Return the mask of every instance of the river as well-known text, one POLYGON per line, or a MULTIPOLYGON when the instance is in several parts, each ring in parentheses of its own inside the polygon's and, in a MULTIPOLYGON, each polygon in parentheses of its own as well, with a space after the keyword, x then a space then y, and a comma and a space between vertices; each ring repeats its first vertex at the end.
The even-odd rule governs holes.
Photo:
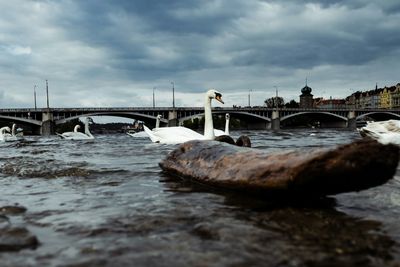
MULTIPOLYGON (((219 190, 169 177, 161 173, 158 163, 176 146, 155 144, 144 138, 133 138, 127 135, 98 135, 94 141, 67 141, 56 138, 26 137, 23 142, 0 143, 0 232, 10 228, 24 228, 37 239, 38 244, 12 252, 0 246, 0 266, 235 266, 400 266, 400 229, 398 220, 400 213, 400 169, 392 180, 381 186, 364 191, 331 196, 318 202, 305 202, 288 204, 274 203, 255 197, 219 190), (13 213, 13 208, 22 210, 13 213)), ((247 131, 231 133, 234 137, 244 134, 250 136, 254 148, 273 152, 285 149, 327 147, 347 143, 360 138, 356 131, 325 129, 319 130, 247 131)))

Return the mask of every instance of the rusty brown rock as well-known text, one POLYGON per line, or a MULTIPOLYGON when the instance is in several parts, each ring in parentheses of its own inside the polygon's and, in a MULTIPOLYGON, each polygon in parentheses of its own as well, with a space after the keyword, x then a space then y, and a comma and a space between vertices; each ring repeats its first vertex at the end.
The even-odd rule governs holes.
POLYGON ((234 146, 214 141, 191 141, 183 144, 169 154, 160 164, 164 172, 203 183, 220 187, 258 193, 271 196, 280 195, 295 195, 322 196, 361 190, 380 185, 392 178, 395 173, 399 158, 399 148, 393 145, 383 145, 371 140, 361 140, 329 149, 315 149, 291 151, 276 153, 267 153, 261 150, 234 146))

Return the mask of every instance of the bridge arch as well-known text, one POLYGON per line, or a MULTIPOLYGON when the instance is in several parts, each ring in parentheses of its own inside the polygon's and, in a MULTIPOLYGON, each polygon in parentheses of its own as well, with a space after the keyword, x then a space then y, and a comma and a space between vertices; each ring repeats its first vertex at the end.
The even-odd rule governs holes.
MULTIPOLYGON (((143 121, 146 124, 151 125, 155 124, 155 122, 157 117, 152 115, 145 114, 132 112, 121 112, 117 113, 99 112, 94 112, 92 113, 79 114, 65 118, 60 119, 56 119, 55 122, 56 125, 62 124, 69 121, 80 118, 81 117, 87 117, 104 116, 119 117, 126 118, 139 120, 143 121)), ((165 124, 167 124, 169 120, 163 117, 160 121, 165 124)))
POLYGON ((388 111, 370 111, 372 112, 367 112, 359 114, 356 118, 358 120, 362 120, 366 118, 364 117, 370 117, 372 114, 372 117, 374 117, 373 115, 380 115, 380 117, 384 118, 384 120, 392 118, 395 118, 400 119, 400 115, 396 113, 388 111))
POLYGON ((321 111, 317 112, 311 111, 303 111, 295 113, 289 114, 280 118, 280 123, 282 127, 292 127, 302 125, 300 126, 304 126, 328 128, 343 128, 348 126, 349 120, 346 116, 326 111, 321 111))
MULTIPOLYGON (((223 110, 213 110, 212 113, 214 116, 217 115, 224 115, 229 112, 231 119, 234 118, 241 120, 241 125, 244 121, 244 124, 240 126, 244 127, 247 127, 247 129, 267 129, 271 122, 271 118, 248 112, 239 111, 235 111, 229 110, 231 111, 223 110)), ((181 117, 179 119, 179 124, 182 125, 184 121, 195 118, 200 117, 204 117, 204 111, 203 113, 199 112, 200 113, 193 114, 189 116, 181 117)))
POLYGON ((309 111, 311 112, 300 112, 293 114, 287 115, 283 117, 280 118, 281 121, 283 121, 296 116, 299 116, 307 114, 327 114, 325 115, 336 117, 345 121, 349 120, 347 119, 349 118, 340 115, 329 112, 315 112, 309 111))
MULTIPOLYGON (((271 122, 271 120, 270 118, 248 112, 226 111, 220 110, 222 111, 213 111, 212 114, 214 115, 218 114, 219 115, 224 115, 227 113, 229 113, 231 117, 238 118, 240 119, 242 117, 252 117, 258 119, 262 121, 271 122)), ((199 113, 188 116, 182 117, 179 118, 180 122, 193 118, 200 117, 204 116, 204 113, 199 113)))
POLYGON ((6 116, 0 115, 0 119, 4 119, 8 121, 15 122, 19 122, 21 123, 28 124, 36 126, 41 126, 42 124, 42 122, 37 120, 30 119, 18 117, 6 116))

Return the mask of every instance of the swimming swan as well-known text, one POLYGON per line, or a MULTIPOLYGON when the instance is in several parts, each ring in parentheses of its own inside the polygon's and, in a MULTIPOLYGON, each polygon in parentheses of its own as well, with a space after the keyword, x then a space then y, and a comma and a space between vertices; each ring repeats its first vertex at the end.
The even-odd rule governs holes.
POLYGON ((80 125, 76 125, 73 132, 65 132, 61 134, 58 134, 61 138, 69 140, 83 140, 94 139, 94 136, 90 133, 89 126, 89 122, 93 122, 93 121, 90 117, 86 117, 85 122, 85 132, 83 133, 78 131, 80 127, 80 125))
POLYGON ((12 126, 11 130, 10 129, 7 125, 7 127, 2 127, 0 130, 0 141, 7 142, 9 142, 21 140, 23 139, 22 133, 17 133, 16 127, 18 126, 14 123, 12 126), (11 132, 11 135, 10 133, 11 132))
MULTIPOLYGON (((147 138, 150 136, 144 131, 138 131, 140 132, 131 133, 127 132, 128 135, 132 137, 147 138)), ((156 120, 156 124, 155 128, 159 128, 160 124, 160 121, 162 117, 163 116, 159 114, 158 116, 157 114, 156 120)))
POLYGON ((162 115, 158 114, 160 115, 157 115, 156 119, 156 123, 155 128, 159 128, 160 126, 160 121, 162 117, 162 115))
POLYGON ((21 129, 20 130, 19 128, 17 132, 17 125, 15 123, 12 125, 11 132, 11 137, 9 137, 7 141, 15 141, 22 140, 23 138, 23 133, 21 129))
POLYGON ((152 142, 162 143, 169 144, 176 144, 181 143, 192 140, 215 140, 211 108, 211 100, 214 99, 224 104, 221 93, 215 90, 210 90, 206 92, 204 103, 204 112, 205 118, 204 131, 204 135, 196 132, 188 128, 180 126, 175 127, 171 127, 155 128, 151 131, 148 127, 144 126, 144 129, 149 136, 152 142))
POLYGON ((216 137, 219 136, 226 135, 230 135, 229 127, 229 123, 230 117, 229 113, 226 113, 225 116, 226 121, 225 126, 225 131, 220 130, 218 129, 214 129, 214 133, 216 137))
POLYGON ((392 143, 390 144, 400 145, 400 120, 388 120, 386 121, 367 122, 367 125, 359 129, 358 130, 361 136, 370 138, 374 139, 383 144, 387 144, 392 143))
POLYGON ((11 134, 9 132, 11 131, 10 127, 6 126, 1 128, 0 129, 0 141, 4 142, 9 141, 9 138, 11 138, 11 134))

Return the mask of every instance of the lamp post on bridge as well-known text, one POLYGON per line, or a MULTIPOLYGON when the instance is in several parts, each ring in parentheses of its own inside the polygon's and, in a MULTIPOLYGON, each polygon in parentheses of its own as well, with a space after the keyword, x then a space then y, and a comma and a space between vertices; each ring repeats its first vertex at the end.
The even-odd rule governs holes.
POLYGON ((153 87, 153 108, 155 108, 155 91, 156 87, 153 87))
POLYGON ((34 85, 34 106, 36 111, 37 109, 36 94, 36 87, 38 86, 34 85))
POLYGON ((278 109, 278 87, 276 86, 272 86, 275 88, 276 92, 275 103, 276 109, 278 109))
POLYGON ((49 101, 48 86, 48 80, 46 80, 46 88, 47 102, 47 109, 49 109, 49 101))
POLYGON ((173 99, 172 105, 174 109, 175 108, 175 104, 174 89, 174 82, 172 81, 171 83, 172 85, 173 99))
POLYGON ((251 103, 250 98, 251 98, 250 94, 252 91, 252 89, 250 89, 248 95, 248 106, 251 107, 251 103))

